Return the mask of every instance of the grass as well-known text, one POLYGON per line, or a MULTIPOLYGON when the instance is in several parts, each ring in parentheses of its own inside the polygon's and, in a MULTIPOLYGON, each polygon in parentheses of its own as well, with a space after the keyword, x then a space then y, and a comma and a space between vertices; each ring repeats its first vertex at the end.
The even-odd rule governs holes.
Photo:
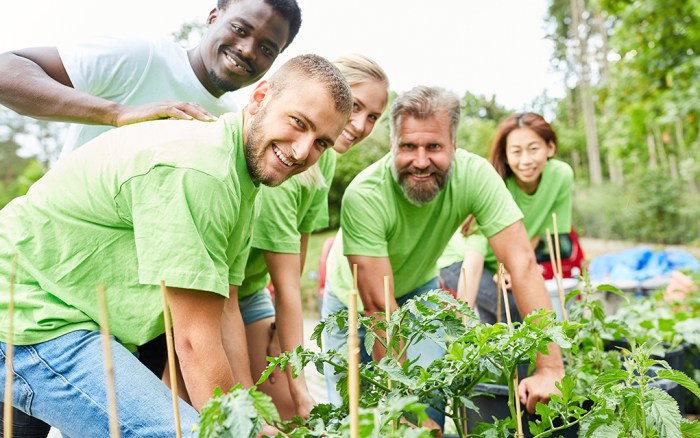
POLYGON ((320 258, 324 243, 327 238, 335 236, 337 230, 331 230, 312 234, 309 239, 305 264, 301 279, 301 283, 302 303, 305 316, 314 317, 318 317, 320 310, 317 306, 317 298, 318 280, 320 265, 320 258))

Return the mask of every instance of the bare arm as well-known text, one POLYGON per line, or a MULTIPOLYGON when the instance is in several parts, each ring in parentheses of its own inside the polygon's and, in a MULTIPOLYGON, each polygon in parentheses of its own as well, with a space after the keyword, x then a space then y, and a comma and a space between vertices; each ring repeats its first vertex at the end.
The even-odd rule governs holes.
POLYGON ((221 314, 225 298, 209 292, 177 288, 168 288, 170 304, 173 322, 174 342, 186 386, 193 406, 199 411, 205 403, 213 394, 215 388, 219 387, 226 391, 230 390, 234 383, 232 372, 224 352, 220 328, 221 314))
MULTIPOLYGON (((282 351, 292 351, 303 344, 303 330, 302 307, 300 277, 301 273, 301 255, 269 252, 264 252, 265 259, 275 290, 276 323, 280 346, 282 351)), ((290 367, 287 371, 290 392, 299 415, 308 417, 311 409, 315 404, 309 392, 303 372, 295 380, 292 376, 290 367)))
POLYGON ((102 125, 120 126, 141 121, 167 118, 213 120, 213 116, 197 104, 183 102, 159 102, 137 106, 126 106, 74 89, 57 49, 53 47, 39 47, 7 52, 0 55, 0 103, 20 114, 40 119, 102 125))
MULTIPOLYGON (((511 276, 512 288, 517 307, 521 315, 525 315, 536 309, 543 308, 551 310, 552 306, 541 275, 538 270, 533 250, 522 222, 518 221, 490 238, 489 242, 498 260, 502 261, 511 276)), ((558 345, 552 343, 548 345, 549 355, 538 354, 536 364, 536 374, 529 378, 522 380, 520 387, 521 400, 525 401, 528 411, 533 412, 537 402, 541 401, 546 403, 549 399, 549 394, 556 391, 554 383, 562 378, 564 374, 561 352, 558 345)))
MULTIPOLYGON (((358 266, 357 275, 359 294, 363 304, 366 315, 374 315, 378 320, 384 317, 377 314, 386 312, 384 293, 384 276, 388 276, 390 280, 390 294, 389 303, 391 313, 398 308, 394 294, 393 275, 388 257, 348 256, 348 260, 351 267, 355 264, 358 266)), ((386 351, 379 343, 375 343, 372 353, 374 360, 378 361, 386 355, 386 351)), ((378 337, 385 337, 385 332, 376 331, 378 337)))
POLYGON ((253 386, 254 382, 251 374, 245 328, 239 306, 238 301, 238 287, 231 285, 229 288, 229 298, 225 300, 220 328, 222 335, 224 349, 234 376, 236 383, 240 383, 245 388, 249 388, 253 386))
POLYGON ((458 283, 458 291, 457 289, 458 298, 467 303, 473 309, 475 308, 477 299, 480 281, 483 272, 484 256, 480 252, 472 250, 467 250, 465 252, 458 283))

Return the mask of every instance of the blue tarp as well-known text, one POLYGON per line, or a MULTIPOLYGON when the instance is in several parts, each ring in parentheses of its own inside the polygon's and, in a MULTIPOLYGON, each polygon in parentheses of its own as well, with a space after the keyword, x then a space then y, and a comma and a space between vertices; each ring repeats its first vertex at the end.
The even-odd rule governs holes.
POLYGON ((594 258, 589 267, 589 274, 592 281, 636 281, 641 282, 651 278, 668 277, 672 271, 683 268, 687 268, 696 271, 700 271, 700 261, 687 252, 673 249, 655 252, 645 247, 636 247, 623 251, 604 255, 594 258))

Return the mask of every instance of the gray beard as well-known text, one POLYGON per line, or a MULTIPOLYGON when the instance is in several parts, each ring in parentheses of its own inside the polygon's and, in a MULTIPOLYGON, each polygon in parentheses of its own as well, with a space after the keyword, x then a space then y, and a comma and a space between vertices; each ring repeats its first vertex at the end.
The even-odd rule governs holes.
POLYGON ((408 180, 408 174, 407 170, 399 174, 394 163, 391 164, 391 173, 393 178, 399 185, 408 201, 417 206, 422 206, 432 201, 444 187, 451 177, 452 169, 452 163, 446 173, 441 174, 436 174, 436 180, 430 184, 423 183, 413 184, 408 180))

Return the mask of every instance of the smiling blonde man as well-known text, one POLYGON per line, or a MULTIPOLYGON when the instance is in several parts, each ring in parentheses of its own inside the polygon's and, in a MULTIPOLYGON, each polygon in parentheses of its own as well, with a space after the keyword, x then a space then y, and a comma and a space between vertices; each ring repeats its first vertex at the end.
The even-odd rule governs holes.
MULTIPOLYGON (((12 334, 15 345, 13 406, 61 430, 67 436, 109 436, 109 431, 96 293, 99 284, 107 287, 109 322, 114 339, 112 345, 121 436, 172 437, 175 431, 169 391, 127 348, 143 344, 164 332, 159 281, 164 280, 169 287, 175 346, 192 407, 181 401, 180 412, 185 433, 197 420, 197 412, 218 387, 228 391, 235 381, 223 347, 220 320, 229 285, 240 285, 249 247, 255 200, 260 184, 277 185, 314 164, 341 132, 352 108, 351 90, 337 68, 319 56, 307 55, 293 58, 268 80, 257 85, 242 116, 228 113, 212 124, 198 121, 152 121, 112 130, 93 140, 54 167, 24 195, 0 210, 0 291, 7 291, 11 257, 17 253, 15 329, 12 334)), ((8 336, 6 319, 9 294, 0 292, 0 351, 4 357, 8 336)), ((0 373, 4 392, 5 363, 2 359, 0 373)))

